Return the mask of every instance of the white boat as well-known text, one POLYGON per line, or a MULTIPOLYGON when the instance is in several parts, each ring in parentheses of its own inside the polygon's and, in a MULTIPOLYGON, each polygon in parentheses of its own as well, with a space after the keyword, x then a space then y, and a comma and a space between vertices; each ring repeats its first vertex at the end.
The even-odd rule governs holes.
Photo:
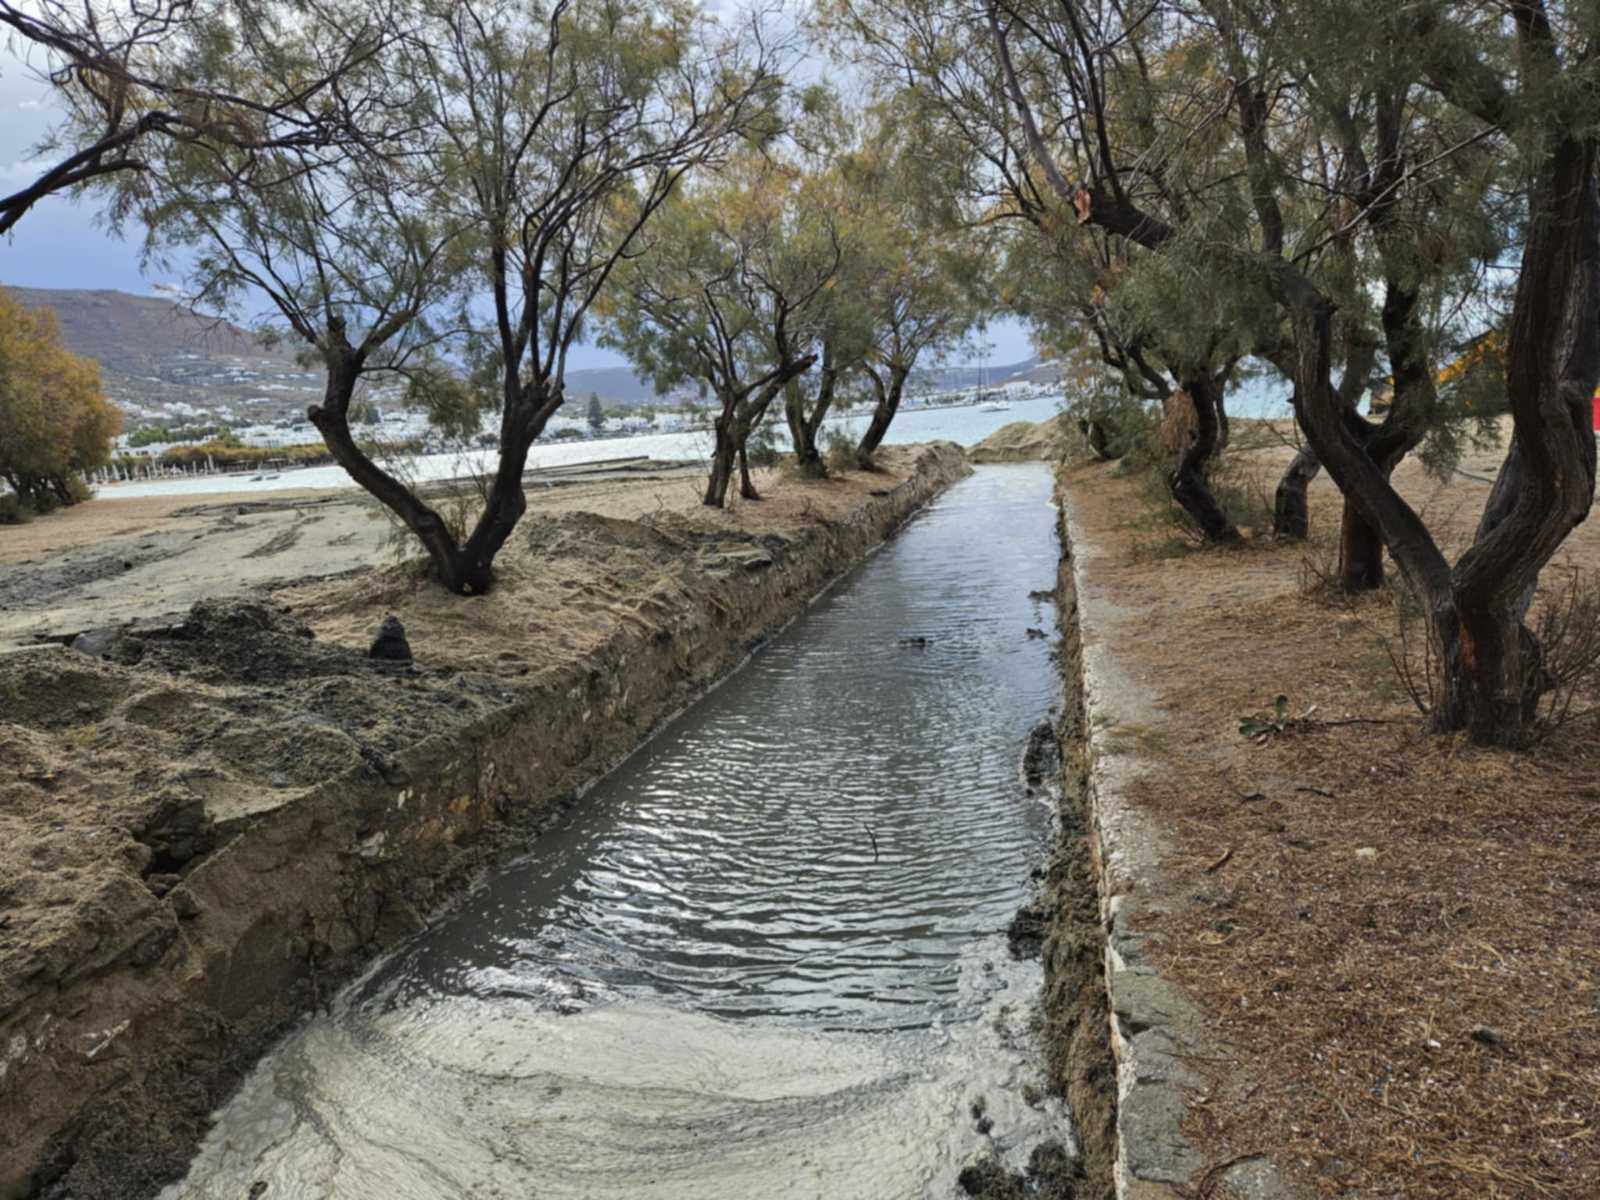
POLYGON ((1010 411, 1010 405, 1002 401, 992 401, 981 404, 978 411, 989 412, 1003 412, 1010 411))

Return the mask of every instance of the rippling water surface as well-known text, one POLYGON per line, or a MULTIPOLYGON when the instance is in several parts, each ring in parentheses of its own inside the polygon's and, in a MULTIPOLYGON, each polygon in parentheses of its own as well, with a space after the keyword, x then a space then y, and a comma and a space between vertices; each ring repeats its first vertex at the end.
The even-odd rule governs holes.
POLYGON ((268 1056, 227 1110, 175 1197, 320 1196, 916 1197, 953 1195, 955 1163, 981 1140, 969 1112, 981 1096, 996 1149, 1019 1164, 1039 1138, 1067 1136, 1058 1110, 1022 1102, 1037 967, 1008 961, 1001 935, 1045 849, 1050 803, 1027 793, 1018 768, 1029 730, 1048 712, 1057 688, 1050 660, 1053 609, 1035 593, 1053 586, 1056 556, 1048 471, 1033 465, 979 468, 722 686, 601 784, 529 860, 499 876, 268 1056))

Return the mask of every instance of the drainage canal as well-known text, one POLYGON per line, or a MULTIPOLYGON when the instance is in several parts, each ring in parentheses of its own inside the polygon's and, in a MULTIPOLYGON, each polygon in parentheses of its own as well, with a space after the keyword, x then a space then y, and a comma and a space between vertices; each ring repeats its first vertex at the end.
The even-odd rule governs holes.
POLYGON ((1042 465, 988 466, 961 482, 718 689, 604 781, 527 860, 501 874, 343 994, 265 1058, 220 1116, 185 1179, 164 1194, 176 1198, 707 1198, 956 1196, 959 1164, 986 1145, 1013 1170, 1046 1138, 1071 1143, 1061 1106, 1042 1094, 1031 1030, 1039 989, 1038 965, 1009 958, 1003 933, 1049 847, 1052 798, 1027 789, 1020 768, 1030 733, 1054 703, 1053 611, 1038 595, 1053 586, 1057 562, 1050 474, 1042 465))

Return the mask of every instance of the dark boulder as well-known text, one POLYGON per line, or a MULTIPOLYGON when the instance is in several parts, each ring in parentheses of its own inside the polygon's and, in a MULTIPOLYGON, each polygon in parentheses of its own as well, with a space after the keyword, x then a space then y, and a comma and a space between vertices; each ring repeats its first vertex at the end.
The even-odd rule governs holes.
POLYGON ((412 661, 412 655, 403 626, 397 616, 390 614, 384 619, 368 652, 368 657, 377 660, 396 663, 408 663, 412 661))

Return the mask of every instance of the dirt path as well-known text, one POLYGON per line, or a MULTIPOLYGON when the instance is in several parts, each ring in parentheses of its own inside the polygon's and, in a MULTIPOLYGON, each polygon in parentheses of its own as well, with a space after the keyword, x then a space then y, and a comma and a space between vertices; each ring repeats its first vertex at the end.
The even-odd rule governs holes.
MULTIPOLYGON (((1208 1194, 1232 1166, 1260 1171, 1269 1156, 1304 1195, 1453 1200, 1460 1197, 1600 1196, 1600 972, 1594 722, 1564 728, 1521 754, 1492 751, 1428 732, 1389 656, 1408 661, 1413 683, 1427 687, 1420 642, 1399 643, 1395 592, 1343 598, 1327 586, 1336 562, 1340 496, 1324 478, 1311 488, 1312 537, 1306 543, 1273 543, 1258 527, 1241 547, 1202 549, 1160 517, 1155 491, 1112 465, 1093 464, 1063 474, 1083 642, 1097 655, 1088 674, 1101 887, 1114 916, 1111 991, 1120 1041, 1125 1168, 1153 1195, 1208 1194), (1191 1190, 1159 1188, 1149 1180, 1186 1181, 1191 1190)), ((1500 452, 1479 447, 1442 483, 1409 459, 1395 479, 1453 558, 1472 537, 1500 452)), ((1600 569, 1600 520, 1574 532, 1549 570, 1535 611, 1558 597, 1571 569, 1600 569)), ((1288 453, 1275 447, 1242 455, 1226 477, 1247 492, 1273 482, 1288 453)))

